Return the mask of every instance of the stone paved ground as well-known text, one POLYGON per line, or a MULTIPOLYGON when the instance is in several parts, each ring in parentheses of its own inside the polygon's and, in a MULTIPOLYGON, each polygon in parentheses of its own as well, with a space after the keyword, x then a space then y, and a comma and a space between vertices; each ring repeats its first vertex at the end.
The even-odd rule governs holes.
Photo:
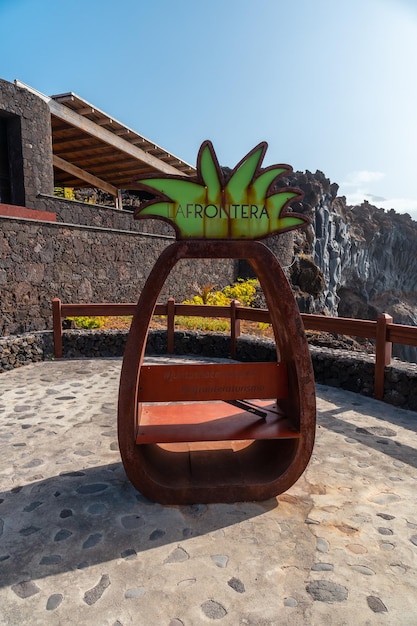
POLYGON ((67 624, 189 626, 212 624, 240 626, 417 625, 417 434, 417 415, 341 390, 319 386, 317 442, 310 465, 302 478, 285 494, 268 502, 185 506, 162 506, 148 501, 131 487, 125 476, 118 452, 116 429, 116 403, 121 360, 96 359, 38 363, 0 375, 0 625, 63 625, 67 624))

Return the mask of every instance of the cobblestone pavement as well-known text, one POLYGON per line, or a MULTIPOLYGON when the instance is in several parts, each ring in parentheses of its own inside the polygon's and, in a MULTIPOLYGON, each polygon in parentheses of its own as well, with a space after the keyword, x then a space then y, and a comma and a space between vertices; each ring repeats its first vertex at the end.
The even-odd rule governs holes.
POLYGON ((236 626, 417 625, 417 434, 417 414, 334 388, 317 386, 318 417, 317 440, 311 463, 302 478, 287 493, 263 503, 169 506, 154 504, 135 491, 126 478, 119 457, 116 430, 116 406, 121 360, 113 359, 49 361, 0 374, 0 625, 44 625, 89 624, 103 626, 194 626, 217 623, 236 626))

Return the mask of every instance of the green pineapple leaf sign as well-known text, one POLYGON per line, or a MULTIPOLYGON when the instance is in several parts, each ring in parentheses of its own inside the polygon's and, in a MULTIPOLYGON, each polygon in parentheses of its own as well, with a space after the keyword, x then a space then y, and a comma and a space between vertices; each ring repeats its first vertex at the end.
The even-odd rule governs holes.
POLYGON ((274 189, 274 183, 279 176, 290 173, 293 169, 287 165, 276 165, 260 168, 267 149, 267 142, 262 142, 249 152, 236 166, 228 176, 224 177, 212 145, 210 141, 205 141, 201 146, 197 160, 197 177, 175 176, 165 176, 146 178, 137 181, 139 187, 153 194, 154 198, 143 203, 135 212, 135 219, 152 218, 164 220, 173 226, 177 234, 177 239, 211 239, 252 240, 283 232, 310 224, 308 218, 300 214, 289 212, 288 208, 290 203, 301 198, 303 194, 300 190, 289 188, 274 189))

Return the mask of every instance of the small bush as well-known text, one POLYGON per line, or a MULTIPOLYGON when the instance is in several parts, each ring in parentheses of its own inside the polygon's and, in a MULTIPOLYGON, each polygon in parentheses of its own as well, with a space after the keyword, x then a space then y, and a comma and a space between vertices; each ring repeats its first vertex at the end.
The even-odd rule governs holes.
MULTIPOLYGON (((214 285, 209 284, 202 287, 194 286, 197 293, 190 299, 183 301, 183 304, 209 305, 218 306, 229 306, 232 300, 238 300, 241 305, 250 307, 254 305, 256 295, 257 287, 259 283, 257 279, 249 279, 247 280, 239 279, 235 284, 226 286, 223 290, 214 290, 214 285)), ((214 318, 194 317, 180 316, 176 318, 176 325, 185 327, 191 330, 202 330, 214 332, 221 332, 230 331, 230 322, 226 320, 214 318)))
POLYGON ((198 293, 190 299, 184 301, 185 304, 228 306, 232 300, 238 300, 242 306, 253 306, 255 300, 257 287, 259 283, 257 279, 249 279, 247 280, 239 279, 235 284, 226 286, 222 291, 214 290, 214 285, 206 285, 201 288, 195 287, 198 293))
POLYGON ((230 322, 226 320, 214 318, 197 317, 189 316, 178 316, 176 318, 175 325, 184 328, 184 327, 190 330, 199 330, 215 332, 224 332, 230 330, 230 322))
POLYGON ((257 324, 260 331, 266 331, 270 329, 271 328, 271 324, 270 323, 258 322, 258 324, 257 324))
POLYGON ((232 285, 226 286, 223 290, 224 294, 230 301, 236 299, 244 306, 250 307, 253 306, 255 300, 257 287, 259 283, 257 279, 248 279, 246 280, 240 279, 232 285))
POLYGON ((87 329, 91 329, 104 328, 106 321, 106 317, 100 317, 94 316, 90 317, 86 316, 79 316, 77 317, 70 317, 67 319, 73 320, 78 328, 87 329))

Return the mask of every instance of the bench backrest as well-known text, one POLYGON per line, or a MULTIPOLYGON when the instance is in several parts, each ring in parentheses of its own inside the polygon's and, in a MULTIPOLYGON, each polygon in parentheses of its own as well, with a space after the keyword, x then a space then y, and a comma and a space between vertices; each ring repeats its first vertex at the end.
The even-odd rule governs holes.
POLYGON ((288 397, 288 390, 287 373, 285 363, 269 362, 259 363, 226 363, 163 365, 143 365, 140 372, 138 402, 176 402, 251 399, 268 399, 273 398, 282 399, 288 397))

